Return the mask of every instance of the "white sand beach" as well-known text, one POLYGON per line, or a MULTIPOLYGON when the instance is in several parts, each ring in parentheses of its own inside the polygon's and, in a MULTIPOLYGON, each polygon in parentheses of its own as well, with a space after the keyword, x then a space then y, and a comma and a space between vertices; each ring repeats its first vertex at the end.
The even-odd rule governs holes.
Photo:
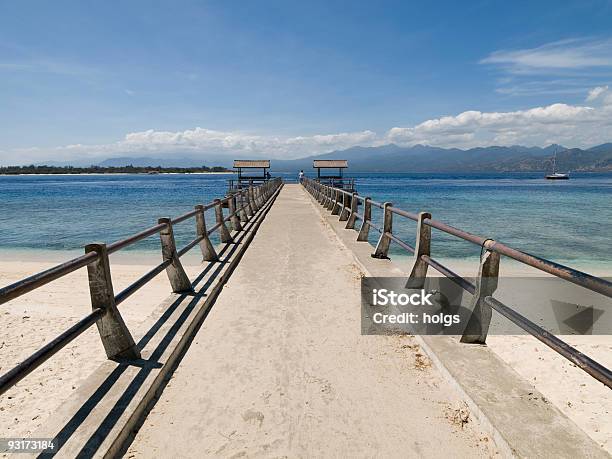
MULTIPOLYGON (((36 430, 71 394, 79 385, 106 357, 95 325, 81 335, 10 390, 0 397, 0 437, 27 436, 36 430)), ((91 310, 86 269, 81 269, 3 305, 0 314, 0 373, 4 373, 87 314, 91 310)), ((156 313, 156 307, 170 292, 167 276, 163 272, 120 306, 120 310, 129 328, 134 331, 152 314, 156 313)), ((134 254, 134 256, 111 257, 111 269, 116 294, 148 271, 161 260, 152 254, 134 254)), ((27 261, 0 261, 0 284, 4 286, 48 268, 61 261, 61 254, 57 253, 47 262, 33 260, 41 257, 31 254, 23 254, 27 261)), ((198 258, 193 256, 184 262, 184 266, 190 277, 199 272, 198 258)))

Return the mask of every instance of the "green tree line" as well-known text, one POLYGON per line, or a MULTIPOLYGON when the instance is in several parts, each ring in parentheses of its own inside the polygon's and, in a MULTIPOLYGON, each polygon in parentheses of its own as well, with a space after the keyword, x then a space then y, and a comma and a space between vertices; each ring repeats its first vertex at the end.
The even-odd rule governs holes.
POLYGON ((5 175, 34 174, 74 174, 97 173, 103 174, 124 173, 145 173, 149 174, 162 173, 190 173, 213 172, 227 172, 232 170, 219 166, 209 167, 205 166, 197 167, 187 167, 135 166, 131 165, 123 166, 111 166, 107 167, 97 166, 82 167, 66 166, 29 165, 25 166, 8 166, 0 167, 0 174, 5 175))

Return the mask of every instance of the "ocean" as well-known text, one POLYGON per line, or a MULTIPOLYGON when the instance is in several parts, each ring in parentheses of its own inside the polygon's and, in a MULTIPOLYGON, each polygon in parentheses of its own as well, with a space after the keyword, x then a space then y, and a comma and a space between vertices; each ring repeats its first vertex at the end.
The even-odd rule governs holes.
MULTIPOLYGON (((353 174, 360 194, 381 202, 390 201, 396 206, 412 212, 427 211, 436 219, 479 235, 501 241, 515 248, 562 263, 612 267, 612 174, 574 173, 569 181, 548 182, 538 173, 474 174, 374 174, 353 174)), ((223 174, 161 175, 90 175, 0 176, 0 254, 18 251, 75 251, 94 241, 112 242, 156 224, 159 217, 175 217, 192 209, 195 204, 208 202, 225 194, 229 175, 223 174)), ((438 258, 477 258, 481 248, 434 230, 432 238, 432 255, 438 258)), ((394 221, 394 232, 407 242, 414 243, 415 223, 396 217, 394 221)), ((179 247, 193 239, 195 230, 192 219, 174 228, 179 247)), ((151 237, 131 247, 134 251, 151 252, 159 249, 159 238, 151 237)), ((392 244, 391 256, 406 256, 402 249, 392 244)), ((294 175, 284 174, 285 179, 295 180, 294 175)), ((374 244, 377 233, 373 230, 371 236, 374 244)), ((206 220, 211 223, 214 218, 211 213, 206 220)), ((380 221, 380 215, 373 216, 380 221)))

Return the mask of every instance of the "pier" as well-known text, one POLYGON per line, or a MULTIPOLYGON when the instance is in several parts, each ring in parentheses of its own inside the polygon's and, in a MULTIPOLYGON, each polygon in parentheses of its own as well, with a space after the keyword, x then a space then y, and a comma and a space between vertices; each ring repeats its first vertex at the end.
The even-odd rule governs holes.
POLYGON ((263 456, 286 457, 328 456, 439 457, 451 450, 458 457, 502 455, 524 457, 608 457, 604 450, 538 393, 486 347, 486 327, 467 330, 463 336, 365 336, 360 333, 360 285, 362 277, 402 277, 417 284, 431 269, 456 280, 462 278, 436 260, 431 252, 431 229, 441 230, 483 248, 476 282, 457 280, 473 297, 474 316, 485 325, 493 309, 563 355, 605 385, 610 386, 610 371, 494 299, 500 256, 509 257, 610 298, 612 287, 607 281, 523 253, 492 240, 476 236, 432 219, 427 212, 415 214, 358 195, 352 185, 349 190, 307 179, 301 184, 284 184, 277 178, 258 185, 235 188, 232 193, 176 218, 161 218, 157 225, 113 244, 89 244, 81 257, 0 290, 1 304, 86 266, 90 278, 91 310, 80 322, 0 378, 0 393, 5 392, 88 328, 97 325, 108 359, 35 436, 58 438, 60 457, 110 457, 263 456), (108 255, 155 234, 160 238, 162 262, 139 280, 119 293, 113 291, 108 255), (121 318, 120 303, 165 270, 172 293, 141 330, 129 330, 121 318), (186 276, 179 258, 198 246, 205 263, 196 279, 186 276), (412 271, 405 273, 388 258, 392 242, 415 255, 412 271), (409 218, 418 224, 414 245, 393 233, 393 218, 409 218), (184 248, 175 247, 173 225, 192 223, 196 238, 184 248), (222 243, 215 247, 208 236, 218 231, 222 243), (464 407, 476 421, 464 427, 464 407), (367 242, 370 231, 379 235, 375 248, 367 242), (381 212, 382 222, 372 219, 373 206, 381 212), (214 221, 206 222, 206 211, 214 211, 214 221))

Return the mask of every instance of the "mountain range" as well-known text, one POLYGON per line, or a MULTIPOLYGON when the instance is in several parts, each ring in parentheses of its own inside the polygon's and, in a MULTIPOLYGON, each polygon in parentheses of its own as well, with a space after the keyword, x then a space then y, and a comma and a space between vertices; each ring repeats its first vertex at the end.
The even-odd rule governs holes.
MULTIPOLYGON (((464 150, 456 148, 444 148, 422 145, 403 147, 393 144, 374 147, 353 147, 348 149, 291 160, 271 159, 272 172, 294 172, 302 169, 306 171, 312 170, 312 160, 317 159, 348 159, 350 172, 516 172, 551 171, 551 158, 556 153, 557 170, 562 172, 571 171, 599 172, 612 171, 612 143, 607 143, 587 149, 569 148, 554 144, 546 147, 500 146, 479 147, 464 150)), ((100 166, 155 166, 170 167, 219 166, 232 167, 232 158, 226 154, 181 156, 168 154, 152 157, 118 157, 107 159, 96 164, 100 166)), ((243 154, 237 154, 236 159, 260 159, 262 155, 245 158, 243 154)))
POLYGON ((354 147, 346 150, 294 160, 273 160, 274 169, 283 170, 312 169, 312 159, 348 159, 350 171, 358 172, 511 172, 549 171, 552 167, 551 157, 556 153, 557 171, 586 171, 595 172, 612 171, 612 142, 584 150, 576 148, 568 149, 558 145, 551 145, 545 148, 516 146, 503 147, 499 146, 481 147, 464 150, 453 148, 448 149, 421 145, 402 147, 393 144, 377 147, 354 147))

